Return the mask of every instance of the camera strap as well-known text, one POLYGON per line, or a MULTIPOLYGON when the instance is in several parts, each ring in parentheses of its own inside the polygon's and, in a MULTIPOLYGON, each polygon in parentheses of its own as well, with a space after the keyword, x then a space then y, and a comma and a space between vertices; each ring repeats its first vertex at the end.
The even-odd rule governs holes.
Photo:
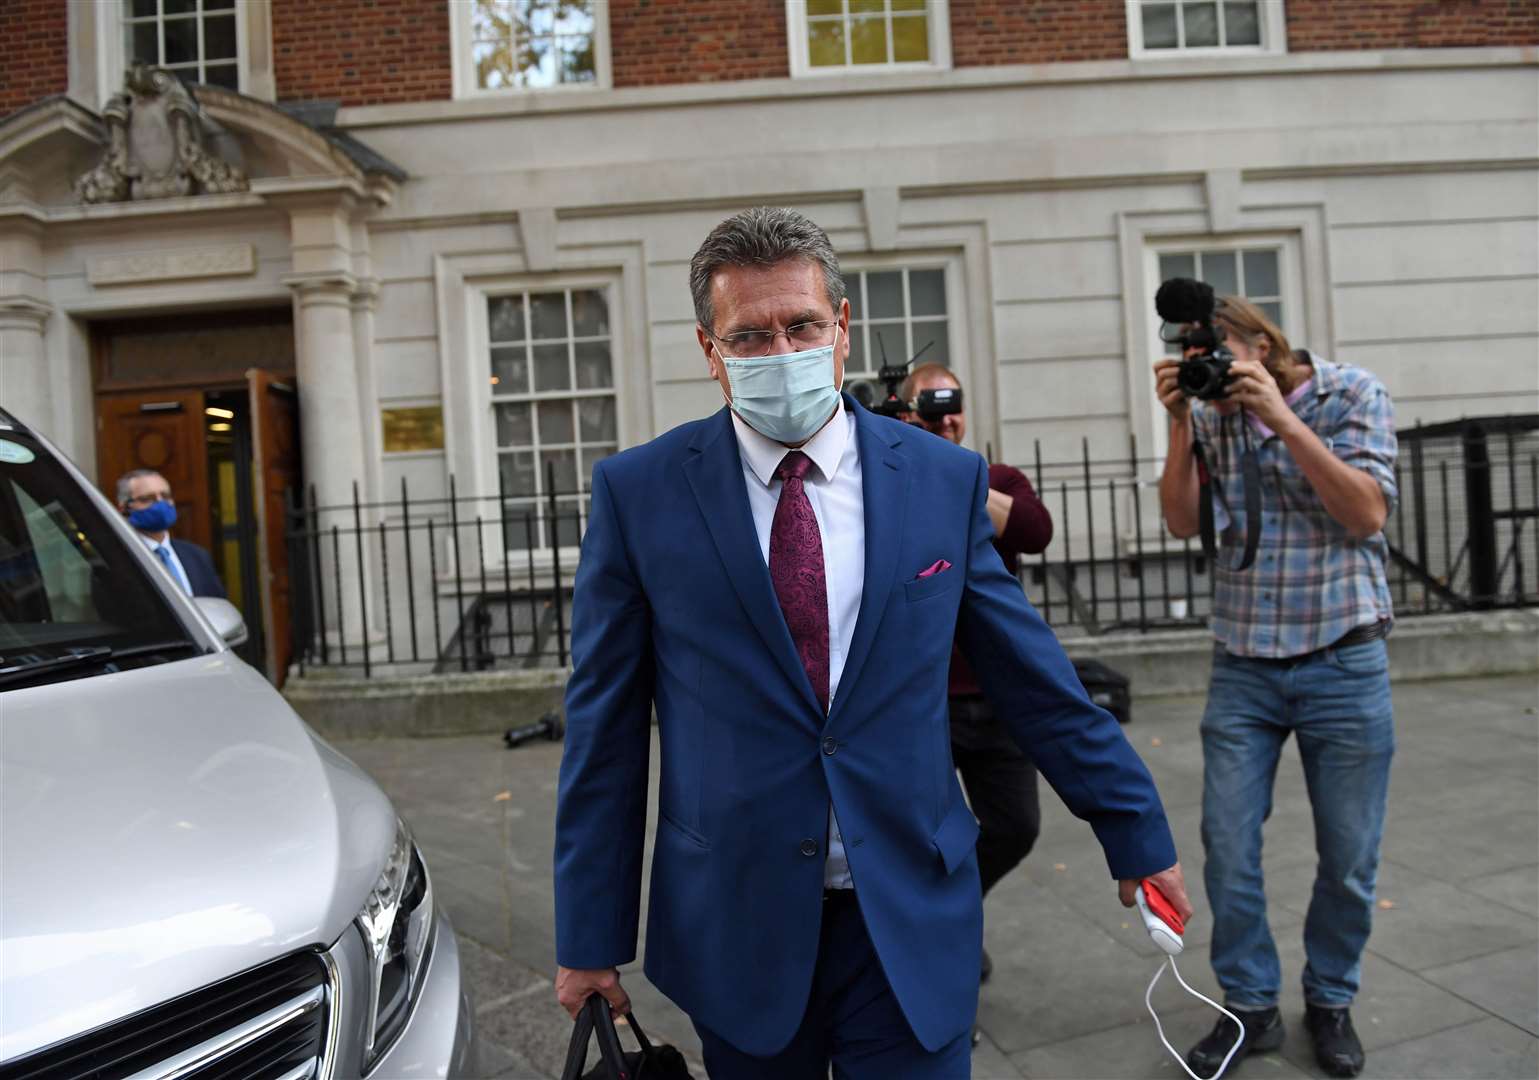
MULTIPOLYGON (((1242 408, 1239 418, 1244 444, 1241 461, 1246 535, 1243 553, 1238 563, 1226 568, 1233 572, 1245 571, 1253 564, 1258 550, 1261 527, 1260 489, 1261 483, 1259 459, 1251 440, 1247 422, 1242 408)), ((1194 438, 1193 451, 1197 465, 1199 484, 1199 522, 1202 547, 1208 558, 1219 565, 1212 501, 1212 480, 1203 444, 1194 438)))

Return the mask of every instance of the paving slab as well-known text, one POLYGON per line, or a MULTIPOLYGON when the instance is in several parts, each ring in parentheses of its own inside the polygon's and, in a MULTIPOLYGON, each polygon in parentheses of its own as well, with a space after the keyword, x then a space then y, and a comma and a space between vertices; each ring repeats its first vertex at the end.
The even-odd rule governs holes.
MULTIPOLYGON (((1539 979, 1539 756, 1536 679, 1524 676, 1396 685, 1398 747, 1380 879, 1380 900, 1354 1017, 1369 1052, 1367 1077, 1476 1079, 1539 1075, 1535 982, 1539 979)), ((554 972, 551 847, 559 744, 531 744, 508 752, 495 736, 339 741, 338 747, 378 778, 416 832, 433 875, 435 893, 456 924, 484 1040, 483 1075, 548 1080, 558 1075, 571 1027, 549 984, 554 972)), ((1068 1077, 1184 1078, 1159 1044, 1142 1002, 1157 957, 1135 920, 1116 901, 1115 888, 1090 830, 1044 789, 1042 839, 1024 866, 1006 878, 986 901, 985 938, 997 969, 979 997, 983 1042, 974 1058, 977 1080, 1068 1077)), ((1287 1040, 1281 1052, 1245 1060, 1231 1074, 1242 1080, 1319 1076, 1300 1015, 1301 926, 1315 872, 1312 823, 1295 745, 1284 747, 1263 847, 1270 920, 1282 959, 1287 1040)), ((1197 911, 1181 971, 1201 993, 1218 993, 1206 956, 1210 927, 1201 880, 1199 696, 1137 703, 1127 734, 1161 787, 1197 911)), ((688 1019, 647 982, 637 962, 621 974, 648 1031, 679 1046, 698 1065, 699 1046, 688 1019)), ((1156 998, 1173 1044, 1183 1050, 1212 1027, 1213 1014, 1172 988, 1166 976, 1156 998)))

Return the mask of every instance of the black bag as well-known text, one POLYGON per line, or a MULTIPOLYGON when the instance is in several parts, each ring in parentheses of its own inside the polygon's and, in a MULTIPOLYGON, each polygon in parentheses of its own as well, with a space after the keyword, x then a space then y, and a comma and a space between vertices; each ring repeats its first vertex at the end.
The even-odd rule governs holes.
POLYGON ((1096 659, 1078 659, 1073 661, 1075 670, 1092 702, 1110 712, 1120 725, 1131 721, 1131 702, 1130 679, 1096 659))
POLYGON ((627 1017, 627 1022, 641 1049, 636 1052, 621 1051, 616 1027, 607 1001, 596 992, 588 998, 575 1023, 562 1080, 693 1080, 682 1054, 671 1045, 652 1046, 632 1014, 627 1017), (595 1033, 598 1038, 600 1061, 593 1069, 585 1072, 590 1036, 595 1033))

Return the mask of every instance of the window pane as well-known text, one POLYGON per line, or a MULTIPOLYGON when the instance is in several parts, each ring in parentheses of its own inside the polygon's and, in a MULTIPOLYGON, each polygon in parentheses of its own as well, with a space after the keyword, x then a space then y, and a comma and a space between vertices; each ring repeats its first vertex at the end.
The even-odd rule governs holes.
POLYGON ((533 350, 534 364, 534 388, 536 392, 566 390, 571 388, 570 373, 568 367, 568 347, 564 344, 535 346, 533 350))
POLYGON ((521 341, 524 339, 524 308, 522 296, 488 298, 488 323, 490 340, 494 342, 521 341))
POLYGON ((1162 282, 1174 277, 1196 278, 1195 257, 1187 252, 1177 254, 1162 254, 1159 258, 1159 275, 1162 282))
POLYGON ((499 403, 494 406, 497 431, 497 443, 499 447, 507 448, 526 447, 532 445, 531 405, 527 402, 499 403))
POLYGON ((149 64, 159 64, 158 45, 158 24, 154 22, 134 23, 128 25, 128 46, 131 60, 149 64))
POLYGON ((1210 284, 1219 295, 1236 295, 1239 290, 1237 271, 1237 254, 1232 251, 1206 251, 1200 253, 1201 279, 1210 284))
POLYGON ((202 6, 204 11, 225 10, 230 10, 234 9, 236 5, 235 0, 203 0, 202 6))
POLYGON ((923 62, 929 60, 928 41, 928 22, 924 15, 899 18, 895 17, 892 21, 893 44, 894 52, 893 58, 895 62, 923 62))
POLYGON ((585 446, 581 452, 581 476, 585 489, 591 489, 592 483, 592 471, 595 464, 616 452, 616 446, 585 446))
POLYGON ((1145 4, 1141 9, 1144 49, 1176 48, 1178 44, 1175 6, 1171 4, 1145 4))
POLYGON ((593 38, 589 36, 567 36, 559 39, 561 64, 560 81, 564 83, 588 83, 596 80, 596 68, 593 45, 593 38))
POLYGON ((929 347, 920 358, 920 363, 935 362, 949 365, 951 360, 947 338, 947 320, 921 320, 913 323, 911 328, 914 353, 917 354, 929 344, 929 347))
POLYGON ((537 410, 539 437, 542 446, 571 443, 575 441, 571 400, 543 401, 538 403, 537 410))
POLYGON ((1257 305, 1267 316, 1274 324, 1281 328, 1282 326, 1281 306, 1279 302, 1265 302, 1257 305))
POLYGON ((946 302, 943 270, 931 270, 911 271, 909 275, 910 301, 910 309, 913 316, 946 314, 946 302))
POLYGON ((926 0, 892 0, 891 7, 892 12, 917 11, 923 12, 926 7, 926 0))
POLYGON ((520 9, 525 33, 540 35, 554 34, 556 27, 556 9, 560 0, 515 0, 515 6, 520 9))
POLYGON ((551 293, 531 293, 529 298, 532 328, 532 336, 536 339, 563 338, 567 336, 566 295, 563 291, 551 293))
POLYGON ((529 377, 527 356, 523 346, 507 348, 492 348, 491 353, 491 381, 493 388, 493 394, 523 394, 529 392, 529 377))
POLYGON ((499 470, 503 481, 505 493, 510 496, 532 496, 537 494, 533 454, 525 452, 499 454, 499 470))
POLYGON ((238 67, 234 64, 209 65, 205 70, 204 83, 238 91, 238 67))
POLYGON ((846 382, 850 379, 851 373, 868 371, 868 364, 863 343, 865 335, 864 328, 852 325, 850 329, 850 352, 845 364, 846 370, 846 382))
POLYGON ((809 22, 808 35, 809 64, 814 67, 833 66, 843 66, 845 62, 845 46, 843 21, 831 21, 809 22))
POLYGON ((132 0, 131 9, 131 17, 152 17, 158 14, 158 7, 157 0, 132 0))
POLYGON ((613 386, 612 364, 609 344, 605 341, 604 342, 579 343, 574 346, 577 386, 581 389, 607 388, 613 386))
POLYGON ((1249 298, 1279 296, 1278 256, 1276 251, 1247 251, 1243 255, 1244 283, 1245 293, 1249 298))
POLYGON ((576 467, 576 451, 571 449, 566 449, 540 453, 540 478, 542 485, 549 484, 552 470, 554 474, 554 489, 546 487, 541 489, 547 494, 552 490, 558 494, 568 494, 577 492, 576 467))
POLYGON ((851 306, 851 321, 864 319, 862 297, 864 274, 860 273, 844 274, 847 298, 851 306))
POLYGON ((850 26, 852 63, 857 64, 885 63, 889 60, 886 35, 886 19, 880 16, 852 19, 850 26))
POLYGON ((1224 21, 1225 43, 1232 46, 1253 45, 1260 45, 1260 31, 1257 4, 1253 2, 1230 2, 1224 4, 1224 21))
POLYGON ((605 336, 609 334, 607 302, 603 292, 596 290, 574 290, 571 295, 572 301, 573 335, 581 337, 586 336, 605 336))
POLYGON ((1218 46, 1217 8, 1215 3, 1188 3, 1183 8, 1185 36, 1185 48, 1218 46))
MULTIPOLYGON (((572 499, 559 501, 556 520, 554 524, 553 537, 556 546, 567 548, 579 546, 581 538, 581 500, 572 499)), ((577 490, 574 482, 571 490, 577 490)))
POLYGON ((808 16, 831 15, 842 15, 842 0, 808 0, 808 16))
POLYGON ((169 64, 194 62, 198 59, 197 44, 197 22, 193 19, 180 19, 178 20, 165 20, 163 24, 165 45, 165 62, 169 64))
POLYGON ((476 72, 476 86, 485 89, 501 89, 516 85, 515 72, 512 51, 508 42, 477 42, 472 45, 472 59, 476 72))
POLYGON ((197 8, 196 0, 164 0, 162 10, 164 15, 172 15, 187 14, 195 12, 197 8))
POLYGON ((471 15, 473 39, 487 41, 505 40, 509 37, 511 24, 506 8, 506 4, 495 0, 473 0, 471 15))
POLYGON ((207 61, 234 59, 237 55, 236 24, 235 17, 231 15, 212 17, 204 20, 204 56, 207 61))
POLYGON ((580 438, 583 443, 612 442, 616 440, 616 403, 613 397, 579 399, 577 403, 580 438))
POLYGON ((879 318, 900 317, 904 314, 902 290, 902 274, 896 271, 867 273, 867 296, 870 307, 868 318, 875 319, 879 318))
POLYGON ((849 10, 851 14, 883 14, 885 6, 885 0, 849 0, 849 10))

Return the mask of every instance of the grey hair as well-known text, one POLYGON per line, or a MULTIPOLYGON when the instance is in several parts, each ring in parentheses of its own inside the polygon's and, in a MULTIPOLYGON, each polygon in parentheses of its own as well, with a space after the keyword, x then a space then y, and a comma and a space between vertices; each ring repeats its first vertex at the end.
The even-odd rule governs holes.
POLYGON ((116 482, 116 488, 117 504, 120 508, 128 503, 131 497, 131 483, 134 479, 151 476, 161 476, 160 471, 149 468, 135 468, 121 475, 116 482))
POLYGON ((805 216, 789 208, 760 206, 744 211, 724 220, 711 231, 690 262, 690 285, 695 313, 699 324, 714 332, 714 314, 711 301, 711 282, 716 271, 724 266, 772 266, 790 259, 808 259, 822 268, 826 295, 836 318, 845 295, 845 288, 837 257, 825 231, 805 216))

